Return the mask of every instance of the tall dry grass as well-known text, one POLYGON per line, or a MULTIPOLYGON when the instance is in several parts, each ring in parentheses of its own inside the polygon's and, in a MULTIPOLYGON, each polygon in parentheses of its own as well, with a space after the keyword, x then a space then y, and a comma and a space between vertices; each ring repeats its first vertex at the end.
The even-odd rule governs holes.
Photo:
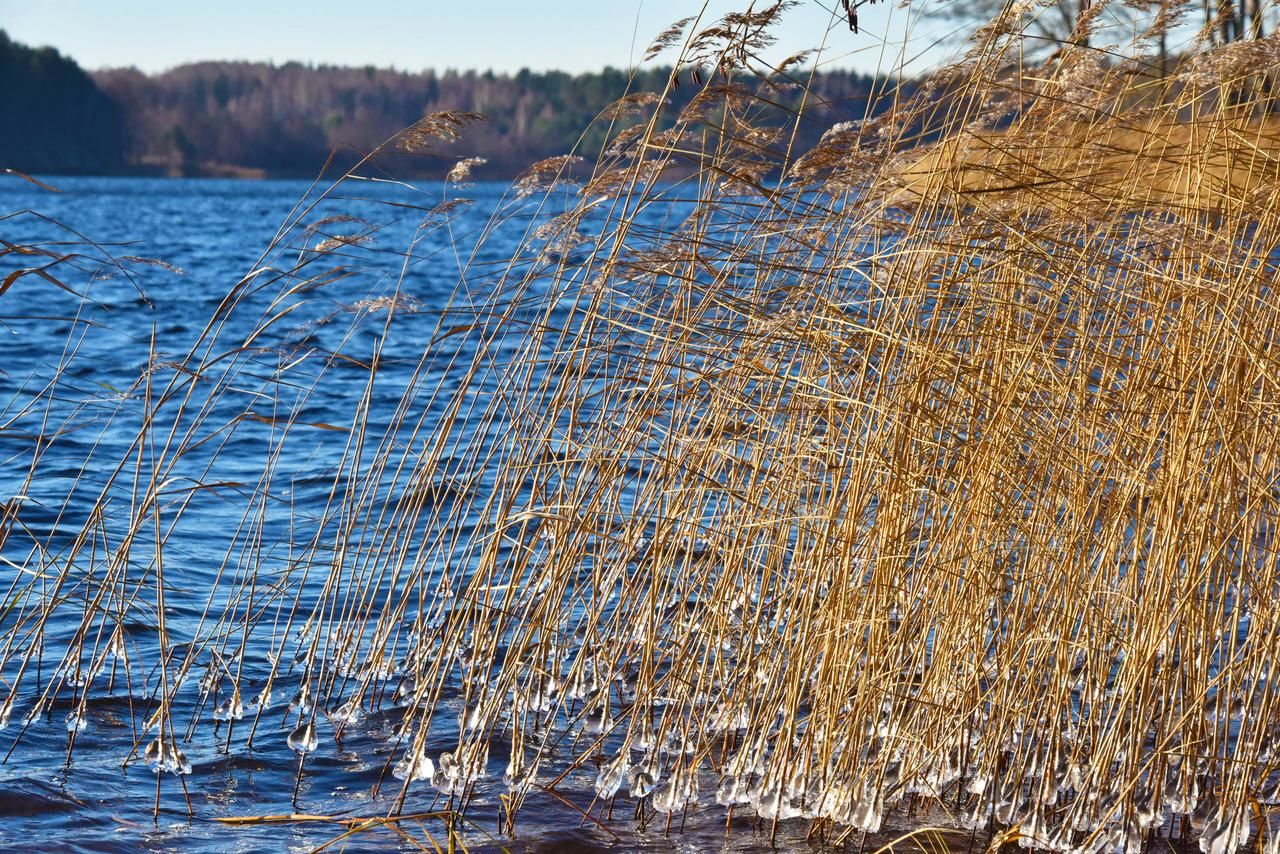
MULTIPOLYGON (((660 95, 630 95, 599 120, 617 128, 608 149, 540 163, 513 186, 511 205, 536 212, 519 252, 503 266, 468 266, 492 284, 485 298, 461 289, 394 412, 375 413, 376 361, 345 429, 351 435, 321 517, 272 522, 281 499, 268 488, 275 463, 306 425, 273 420, 259 484, 240 484, 231 503, 240 517, 197 632, 179 640, 165 632, 166 541, 189 506, 220 485, 198 477, 175 496, 184 457, 266 416, 258 399, 233 424, 211 415, 241 381, 281 400, 289 370, 253 380, 254 342, 224 340, 225 317, 252 303, 263 335, 289 311, 290 297, 341 273, 326 253, 354 251, 354 237, 297 254, 291 268, 261 265, 228 294, 197 350, 170 371, 141 379, 145 418, 129 453, 101 464, 132 500, 122 538, 91 513, 69 546, 27 555, 8 598, 7 703, 81 701, 120 663, 147 709, 137 717, 137 757, 181 776, 184 747, 214 714, 229 721, 228 750, 271 739, 306 755, 371 711, 400 703, 389 769, 402 783, 399 807, 442 796, 460 813, 498 789, 508 831, 530 792, 594 785, 590 816, 605 823, 618 797, 669 818, 716 803, 771 823, 798 819, 836 843, 925 806, 957 827, 1000 829, 995 841, 1059 850, 1137 850, 1159 835, 1192 833, 1206 852, 1226 854, 1256 840, 1275 852, 1279 721, 1271 671, 1277 652, 1278 358, 1275 248, 1280 239, 1273 95, 1274 38, 1208 50, 1158 77, 1140 63, 1150 32, 1106 60, 1084 37, 1099 18, 1082 17, 1077 42, 1038 67, 1021 60, 1020 3, 979 33, 964 59, 886 97, 889 109, 833 127, 811 151, 790 147, 805 111, 779 112, 777 88, 803 87, 803 73, 761 64, 780 6, 673 27, 654 48, 678 51, 672 84, 702 87, 688 111, 668 116, 660 95), (51 651, 41 633, 78 613, 71 641, 51 651), (128 619, 154 626, 154 638, 125 640, 128 619), (446 382, 424 365, 453 351, 446 382), (50 654, 62 661, 53 679, 32 672, 50 654), (578 189, 567 209, 552 206, 568 181, 578 189), (266 650, 269 665, 250 674, 252 653, 266 650)), ((416 147, 456 135, 473 115, 430 116, 404 139, 416 147)), ((274 245, 315 232, 301 206, 274 245)))

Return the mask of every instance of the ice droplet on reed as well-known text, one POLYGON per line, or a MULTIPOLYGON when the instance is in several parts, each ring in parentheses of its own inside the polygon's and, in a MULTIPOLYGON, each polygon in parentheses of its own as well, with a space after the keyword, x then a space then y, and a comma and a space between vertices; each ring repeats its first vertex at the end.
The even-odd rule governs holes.
POLYGON ((1023 848, 1034 849, 1047 849, 1051 847, 1047 825, 1039 809, 1032 809, 1024 820, 1018 827, 1018 845, 1023 848))
POLYGON ((656 811, 662 813, 671 813, 680 810, 684 805, 679 802, 675 777, 670 777, 654 790, 652 804, 656 811))
POLYGON ((308 721, 295 728, 289 735, 287 739, 288 746, 297 753, 304 754, 315 750, 318 745, 318 738, 314 721, 308 721))
POLYGON ((644 759, 639 763, 631 767, 627 774, 627 783, 630 795, 634 798, 642 798, 648 796, 657 785, 658 765, 656 757, 644 759))
POLYGON ((1265 846, 1261 848, 1262 854, 1280 854, 1280 831, 1274 828, 1268 828, 1267 830, 1265 846))
POLYGON ((653 808, 659 812, 670 813, 681 811, 685 806, 697 803, 697 778, 695 768, 688 766, 674 770, 663 784, 653 792, 653 808))
POLYGON ((832 782, 822 791, 816 811, 819 817, 841 821, 850 814, 853 808, 853 790, 851 786, 842 782, 832 782))
POLYGON ((459 763, 451 752, 444 752, 440 755, 438 765, 439 775, 434 781, 435 787, 446 794, 461 794, 465 787, 462 781, 462 772, 459 763))
POLYGON ((721 779, 717 787, 715 798, 717 804, 727 807, 739 804, 740 788, 737 777, 732 774, 726 774, 721 779))
MULTIPOLYGON (((1200 798, 1191 812, 1192 827, 1205 827, 1207 832, 1207 827, 1219 811, 1217 798, 1213 791, 1207 787, 1208 791, 1200 798)), ((1197 782, 1192 798, 1194 799, 1199 787, 1197 782)))
POLYGON ((212 692, 217 685, 220 679, 220 673, 211 663, 199 683, 199 691, 202 695, 212 692))
POLYGON ((646 752, 655 745, 657 736, 647 712, 641 714, 633 737, 630 742, 631 749, 640 752, 646 752))
POLYGON ((858 802, 854 807, 851 817, 853 826, 869 833, 875 833, 879 831, 883 820, 884 808, 883 801, 878 791, 873 787, 867 787, 858 802))
POLYGON ((361 718, 361 711, 359 701, 357 697, 352 697, 332 711, 329 715, 332 722, 341 725, 353 725, 359 722, 361 718))
POLYGON ((117 627, 113 633, 105 653, 115 659, 125 660, 126 656, 126 651, 123 632, 121 628, 117 627))
POLYGON ((289 705, 289 710, 303 715, 309 714, 312 708, 309 688, 304 682, 290 700, 289 705))
POLYGON ((614 797, 620 788, 627 771, 628 751, 624 748, 612 759, 602 765, 596 777, 595 788, 598 796, 602 799, 609 799, 614 797))
POLYGON ((411 700, 416 690, 416 681, 411 675, 405 675, 399 682, 394 694, 394 700, 397 705, 405 704, 411 700))
POLYGON ((216 720, 222 720, 226 721, 239 720, 244 716, 244 705, 242 701, 238 690, 234 690, 232 695, 219 704, 214 711, 213 716, 216 720))
POLYGON ((513 792, 525 789, 534 781, 534 768, 526 761, 523 749, 513 747, 511 757, 504 773, 503 780, 508 789, 513 792))
POLYGON ((1248 812, 1241 810, 1232 813, 1224 803, 1206 822, 1199 841, 1200 850, 1205 854, 1233 854, 1247 843, 1250 836, 1250 825, 1248 812))
POLYGON ((793 816, 784 793, 784 787, 781 782, 775 780, 768 783, 755 792, 751 802, 758 815, 765 820, 785 820, 793 816))
POLYGON ((151 765, 156 773, 164 772, 187 775, 192 772, 191 763, 183 751, 177 747, 173 740, 157 736, 146 747, 144 753, 144 761, 151 765))
POLYGON ((73 662, 60 667, 57 673, 68 685, 75 687, 82 687, 88 684, 89 680, 80 666, 78 658, 73 662))
POLYGON ((613 720, 610 715, 609 702, 609 695, 606 691, 600 703, 587 711, 583 719, 583 732, 588 735, 601 735, 613 727, 613 720))
POLYGON ((559 684, 553 676, 547 675, 535 678, 530 685, 527 694, 527 704, 530 709, 537 712, 549 711, 554 708, 559 689, 559 684))
POLYGON ((162 713, 164 711, 163 707, 158 707, 144 722, 142 730, 144 734, 158 729, 162 713))
POLYGON ((435 763, 427 756, 422 748, 416 748, 411 747, 393 768, 393 774, 396 778, 406 782, 424 780, 429 784, 433 783, 436 771, 435 763))

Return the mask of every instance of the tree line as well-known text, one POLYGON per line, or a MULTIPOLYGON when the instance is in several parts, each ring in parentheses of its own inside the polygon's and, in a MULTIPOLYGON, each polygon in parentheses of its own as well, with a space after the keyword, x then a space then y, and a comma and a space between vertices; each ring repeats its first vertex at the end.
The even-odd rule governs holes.
MULTIPOLYGON (((464 140, 432 157, 394 160, 387 167, 418 174, 444 174, 459 156, 479 156, 489 160, 481 177, 510 177, 534 161, 573 150, 597 151, 605 133, 602 125, 591 125, 600 112, 628 92, 662 92, 670 77, 671 69, 657 68, 631 73, 611 68, 584 74, 521 71, 515 74, 453 70, 413 73, 369 66, 362 68, 238 62, 201 62, 150 76, 134 69, 97 72, 94 79, 128 117, 128 158, 138 166, 185 174, 231 165, 274 175, 313 175, 331 155, 339 169, 347 166, 425 115, 446 109, 482 113, 487 120, 468 129, 464 140)), ((878 81, 853 71, 823 73, 814 88, 836 119, 860 116, 878 81)), ((670 93, 673 113, 687 103, 698 87, 689 84, 670 93)))
MULTIPOLYGON (((633 73, 613 68, 582 74, 522 70, 514 74, 455 70, 412 72, 369 66, 361 68, 240 62, 200 62, 152 75, 130 68, 87 73, 51 48, 31 49, 0 35, 0 84, 18 103, 0 135, 0 167, 43 173, 242 174, 313 177, 332 158, 332 168, 345 168, 426 114, 445 109, 483 113, 488 120, 469 128, 461 142, 418 157, 385 156, 379 164, 402 175, 443 175, 461 156, 479 156, 489 160, 478 178, 509 178, 539 159, 578 149, 584 153, 598 152, 605 139, 607 121, 594 121, 604 109, 628 92, 662 92, 671 78, 670 68, 649 68, 633 73)), ((850 71, 829 71, 812 78, 808 100, 812 113, 800 132, 815 139, 835 121, 862 116, 873 93, 885 89, 885 81, 850 71)), ((685 107, 700 87, 688 80, 670 93, 670 116, 685 107)), ((773 95, 783 107, 799 105, 800 89, 783 87, 773 95)))

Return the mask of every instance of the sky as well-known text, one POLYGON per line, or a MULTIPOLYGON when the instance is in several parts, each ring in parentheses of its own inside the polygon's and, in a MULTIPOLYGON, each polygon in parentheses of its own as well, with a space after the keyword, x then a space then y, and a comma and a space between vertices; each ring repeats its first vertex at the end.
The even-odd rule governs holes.
MULTIPOLYGON (((38 46, 50 44, 88 69, 129 66, 155 72, 193 61, 219 59, 388 67, 411 71, 448 68, 504 71, 557 69, 574 72, 626 66, 639 59, 654 36, 678 18, 700 11, 702 0, 340 0, 0 0, 0 26, 16 41, 38 46)), ((802 0, 780 27, 777 59, 827 41, 822 62, 832 67, 913 72, 942 57, 937 49, 920 56, 931 41, 894 0, 862 4, 859 12, 860 34, 850 33, 837 0, 802 0), (907 44, 905 68, 899 61, 907 44)), ((749 0, 707 0, 706 24, 725 13, 743 9, 749 0)))

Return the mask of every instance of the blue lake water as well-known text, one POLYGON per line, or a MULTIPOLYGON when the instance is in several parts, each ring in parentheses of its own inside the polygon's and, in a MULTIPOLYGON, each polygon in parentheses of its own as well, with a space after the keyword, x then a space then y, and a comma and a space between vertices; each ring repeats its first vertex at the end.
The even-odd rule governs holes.
MULTIPOLYGON (((556 212, 557 200, 515 206, 504 183, 459 189, 472 203, 442 214, 444 187, 348 182, 311 210, 316 190, 307 182, 104 178, 54 178, 57 194, 9 177, 0 186, 0 237, 76 255, 47 269, 66 289, 32 274, 19 278, 0 298, 0 496, 12 509, 3 548, 5 692, 21 676, 8 725, 0 733, 0 846, 23 849, 36 837, 66 850, 306 850, 336 838, 345 827, 323 822, 227 826, 215 819, 299 812, 343 817, 384 815, 394 807, 401 786, 386 771, 398 748, 388 739, 404 711, 388 698, 337 738, 326 728, 293 800, 298 758, 285 741, 297 718, 286 705, 299 680, 285 658, 301 641, 284 630, 293 601, 305 610, 324 602, 324 572, 296 560, 304 550, 318 566, 336 522, 322 517, 333 490, 351 487, 344 468, 355 422, 366 425, 368 447, 422 440, 396 426, 420 419, 430 431, 471 358, 485 318, 467 314, 504 286, 503 271, 527 272, 534 260, 507 267, 533 225, 556 212), (206 647, 216 617, 241 611, 283 628, 255 647, 215 638, 228 660, 205 657, 191 668, 170 712, 192 773, 159 776, 139 759, 158 684, 174 677, 153 667, 177 668, 197 638, 206 647), (276 702, 234 725, 187 726, 201 706, 225 700, 217 676, 233 668, 253 687, 271 675, 276 702), (160 481, 154 527, 126 549, 120 545, 135 515, 139 477, 160 481), (205 385, 187 401, 182 379, 198 369, 205 385), (312 250, 327 239, 362 237, 323 256, 312 250), (156 528, 164 530, 163 562, 155 560, 156 528), (159 648, 158 616, 166 619, 167 651, 159 648), (396 410, 412 388, 410 416, 396 410), (62 686, 48 704, 40 699, 53 683, 62 686), (284 224, 303 223, 273 245, 284 224), (149 441, 136 440, 150 416, 149 441), (441 337, 441 324, 464 332, 441 337), (286 443, 280 424, 295 422, 286 443)), ((535 792, 520 816, 519 834, 485 842, 496 829, 497 800, 480 798, 471 810, 470 845, 537 850, 757 850, 771 847, 770 830, 737 820, 726 837, 722 811, 670 838, 662 826, 638 827, 626 812, 604 831, 559 798, 535 792)), ((441 827, 429 823, 414 843, 386 829, 351 839, 349 850, 412 849, 441 827)), ((437 792, 411 789, 403 810, 427 813, 444 805, 437 792)), ((590 776, 565 781, 563 797, 583 808, 591 802, 590 776)), ((0 259, 0 275, 48 260, 26 254, 0 259)), ((500 382, 504 349, 499 339, 490 380, 500 382)), ((796 830, 783 828, 774 843, 799 843, 796 830)), ((490 774, 501 779, 503 763, 495 754, 490 774)))

